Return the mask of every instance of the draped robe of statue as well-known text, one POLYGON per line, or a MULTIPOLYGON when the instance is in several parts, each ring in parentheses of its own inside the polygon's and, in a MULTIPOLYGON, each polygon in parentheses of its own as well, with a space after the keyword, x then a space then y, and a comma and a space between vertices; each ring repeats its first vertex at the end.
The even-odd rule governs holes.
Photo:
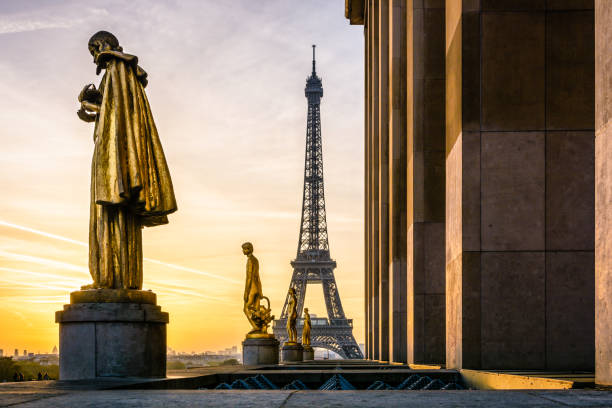
POLYGON ((100 109, 95 125, 94 136, 95 148, 92 163, 89 244, 89 266, 94 288, 129 289, 142 289, 142 246, 141 231, 143 226, 154 226, 168 223, 167 215, 177 209, 171 178, 151 111, 144 89, 147 83, 146 74, 137 64, 137 57, 114 50, 101 52, 97 59, 98 71, 106 69, 98 90, 101 94, 100 109))

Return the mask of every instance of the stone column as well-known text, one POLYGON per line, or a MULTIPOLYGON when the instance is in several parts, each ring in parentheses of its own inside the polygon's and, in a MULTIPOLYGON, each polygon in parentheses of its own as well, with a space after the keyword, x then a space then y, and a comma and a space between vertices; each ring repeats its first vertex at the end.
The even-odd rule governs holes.
POLYGON ((596 173, 596 228, 595 264, 596 278, 595 330, 596 354, 595 364, 596 382, 603 385, 612 385, 612 103, 612 21, 612 3, 606 0, 595 0, 595 80, 596 84, 595 93, 596 173))
POLYGON ((389 133, 389 219, 389 246, 390 262, 389 267, 390 325, 389 329, 390 345, 390 361, 407 363, 406 345, 407 341, 406 283, 406 229, 407 225, 406 214, 406 123, 406 80, 408 76, 406 61, 406 0, 392 0, 389 10, 389 133))
POLYGON ((379 168, 378 175, 379 197, 379 217, 378 221, 379 229, 379 272, 380 276, 379 289, 379 337, 380 351, 379 360, 389 361, 389 221, 389 0, 379 0, 377 4, 378 8, 379 51, 378 64, 379 79, 378 94, 379 111, 378 146, 378 158, 379 168))
POLYGON ((371 256, 370 261, 371 269, 372 317, 373 321, 372 328, 373 332, 372 347, 372 359, 380 359, 380 314, 379 287, 380 283, 379 254, 379 170, 379 70, 379 16, 378 1, 371 0, 369 4, 368 15, 370 25, 368 29, 371 36, 371 84, 370 88, 371 102, 370 143, 370 170, 371 174, 370 195, 369 199, 372 207, 370 223, 371 227, 371 256))
POLYGON ((447 319, 446 363, 449 368, 581 370, 593 369, 594 323, 594 268, 593 264, 594 208, 593 18, 592 1, 516 1, 512 2, 488 1, 475 2, 446 0, 446 297, 447 319))
POLYGON ((370 199, 371 193, 371 149, 370 147, 371 131, 371 51, 372 45, 371 30, 369 30, 370 22, 369 13, 367 13, 364 23, 364 32, 365 52, 364 65, 365 78, 364 89, 365 93, 364 110, 364 174, 365 187, 364 190, 364 233, 365 231, 364 243, 365 299, 364 297, 365 311, 365 321, 366 325, 365 338, 366 346, 365 357, 372 360, 373 351, 372 344, 373 323, 372 308, 372 292, 371 287, 372 281, 371 258, 371 250, 372 246, 371 239, 371 233, 372 203, 370 199))
POLYGON ((445 212, 444 187, 445 183, 444 128, 444 2, 426 2, 412 1, 408 3, 407 61, 408 67, 407 88, 407 244, 407 362, 412 363, 443 363, 445 358, 445 331, 444 228, 445 212))

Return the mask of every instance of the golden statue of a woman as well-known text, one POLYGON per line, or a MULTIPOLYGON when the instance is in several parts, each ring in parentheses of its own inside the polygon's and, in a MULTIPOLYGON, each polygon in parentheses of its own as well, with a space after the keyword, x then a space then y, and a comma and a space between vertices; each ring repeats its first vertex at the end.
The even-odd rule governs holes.
POLYGON ((249 242, 242 243, 243 254, 247 256, 246 274, 243 311, 253 329, 247 333, 246 338, 274 338, 273 334, 267 333, 268 326, 274 317, 271 313, 269 299, 263 295, 261 282, 259 272, 259 261, 253 254, 253 244, 249 242), (267 301, 267 306, 261 305, 261 300, 267 301))
POLYGON ((290 288, 288 294, 289 299, 287 305, 288 309, 287 318, 286 328, 288 337, 288 341, 284 344, 297 344, 297 330, 296 326, 297 316, 297 300, 295 290, 294 288, 290 288))
POLYGON ((124 53, 115 35, 101 30, 90 38, 88 48, 97 67, 97 74, 105 71, 98 89, 92 84, 86 85, 78 96, 81 107, 77 114, 84 122, 95 122, 94 135, 95 148, 92 162, 89 243, 89 269, 94 282, 82 289, 141 289, 143 280, 142 267, 142 227, 167 224, 167 215, 177 210, 171 178, 151 111, 144 89, 148 83, 146 72, 140 67, 136 56, 124 53))
POLYGON ((303 328, 302 333, 302 343, 305 349, 310 346, 311 346, 311 319, 308 310, 308 308, 304 308, 303 328))

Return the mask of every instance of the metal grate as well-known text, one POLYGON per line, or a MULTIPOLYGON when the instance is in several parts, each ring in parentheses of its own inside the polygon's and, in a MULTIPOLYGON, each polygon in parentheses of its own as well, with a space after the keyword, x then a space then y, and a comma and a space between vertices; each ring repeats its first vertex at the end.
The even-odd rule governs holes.
MULTIPOLYGON (((374 382, 365 390, 462 390, 466 388, 455 382, 446 383, 438 379, 433 379, 428 376, 422 376, 414 374, 403 381, 395 387, 380 380, 374 382)), ((214 389, 223 390, 276 390, 280 388, 263 375, 252 376, 245 379, 238 379, 229 384, 224 382, 217 385, 214 389)), ((335 374, 318 388, 320 390, 354 390, 357 388, 340 374, 335 374)), ((307 390, 309 389, 300 379, 296 379, 279 389, 288 390, 307 390)))

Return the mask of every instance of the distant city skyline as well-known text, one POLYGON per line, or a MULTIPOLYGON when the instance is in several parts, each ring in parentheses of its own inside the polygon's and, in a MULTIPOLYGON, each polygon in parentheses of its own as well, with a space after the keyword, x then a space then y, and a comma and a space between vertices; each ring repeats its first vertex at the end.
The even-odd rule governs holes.
MULTIPOLYGON (((96 30, 105 29, 116 34, 125 51, 137 55, 141 66, 150 74, 147 92, 173 179, 179 209, 167 226, 144 230, 144 288, 157 292, 159 304, 170 313, 168 343, 178 350, 217 350, 242 341, 249 326, 242 312, 245 260, 239 245, 251 240, 261 264, 262 284, 278 317, 292 273, 289 263, 296 253, 301 208, 307 104, 304 95, 305 80, 311 69, 311 44, 317 44, 317 69, 324 82, 325 96, 321 106, 327 217, 332 257, 339 263, 335 273, 345 313, 354 320, 356 341, 363 342, 363 28, 348 26, 343 18, 344 2, 312 1, 221 2, 207 1, 111 1, 95 5, 74 0, 0 2, 0 74, 4 78, 0 85, 0 143, 0 183, 4 199, 0 201, 0 349, 48 350, 59 342, 53 313, 68 302, 68 293, 90 282, 87 264, 90 165, 93 149, 92 126, 77 120, 77 95, 84 84, 100 82, 87 49, 87 40, 96 30)), ((325 317, 322 289, 311 286, 305 301, 311 312, 325 317)))

